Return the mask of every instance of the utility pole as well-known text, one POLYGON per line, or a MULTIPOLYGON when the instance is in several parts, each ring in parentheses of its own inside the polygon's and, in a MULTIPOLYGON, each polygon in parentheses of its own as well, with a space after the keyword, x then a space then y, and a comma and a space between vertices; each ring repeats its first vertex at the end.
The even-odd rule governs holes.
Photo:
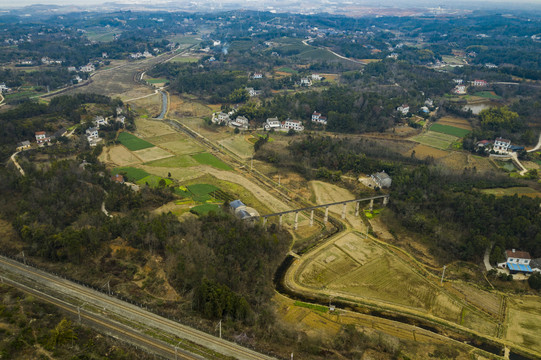
POLYGON ((281 175, 279 175, 278 184, 280 187, 281 183, 281 175))
POLYGON ((219 337, 221 340, 222 336, 222 320, 220 320, 219 323, 219 337))
POLYGON ((254 170, 253 169, 253 157, 251 158, 250 171, 254 170))
POLYGON ((443 284, 444 274, 445 276, 446 265, 444 265, 443 268, 443 270, 440 283, 441 285, 443 284))
POLYGON ((175 347, 175 360, 177 360, 177 353, 178 347, 180 344, 182 340, 180 340, 175 347))

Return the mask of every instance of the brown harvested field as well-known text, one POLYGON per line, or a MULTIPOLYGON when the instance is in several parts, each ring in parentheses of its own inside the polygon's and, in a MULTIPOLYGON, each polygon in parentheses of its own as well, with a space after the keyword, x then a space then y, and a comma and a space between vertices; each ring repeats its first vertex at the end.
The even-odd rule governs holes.
POLYGON ((180 167, 176 168, 168 167, 160 167, 149 165, 139 165, 137 167, 142 169, 149 173, 165 178, 167 178, 170 172, 172 178, 176 180, 181 182, 190 180, 201 176, 205 174, 206 168, 200 167, 180 167))
POLYGON ((437 123, 443 125, 453 126, 459 128, 468 130, 472 130, 472 127, 468 120, 464 118, 449 116, 445 116, 438 120, 437 123))
POLYGON ((126 166, 133 165, 141 163, 141 159, 140 159, 122 145, 111 146, 105 147, 99 157, 100 161, 108 165, 115 166, 126 166))
POLYGON ((149 148, 136 151, 132 152, 144 162, 148 162, 166 158, 174 156, 174 155, 167 151, 158 147, 151 147, 153 148, 149 148))
POLYGON ((135 135, 142 138, 148 138, 165 135, 175 133, 177 132, 167 124, 159 120, 151 120, 143 118, 138 118, 134 121, 137 128, 135 135))
POLYGON ((152 143, 156 145, 160 145, 163 143, 178 141, 182 141, 188 138, 183 133, 175 132, 176 133, 172 133, 164 135, 151 137, 147 137, 145 140, 152 143))
POLYGON ((181 117, 197 117, 210 116, 212 113, 212 109, 205 105, 199 102, 185 98, 181 98, 177 96, 170 96, 170 114, 172 114, 181 117))
POLYGON ((439 159, 449 155, 449 152, 444 150, 436 149, 436 148, 421 144, 418 144, 410 150, 403 154, 406 156, 411 156, 412 152, 415 151, 415 156, 419 159, 424 159, 427 157, 431 156, 435 159, 439 159))
POLYGON ((178 155, 183 155, 192 154, 204 151, 203 147, 193 141, 188 139, 184 140, 160 143, 160 147, 164 148, 178 155))
POLYGON ((535 351, 541 355, 541 299, 537 296, 515 296, 510 298, 508 306, 508 314, 506 332, 505 338, 510 341, 535 351))
POLYGON ((450 151, 452 152, 448 152, 448 156, 438 159, 438 163, 442 164, 450 169, 461 170, 467 167, 470 167, 469 159, 470 157, 468 153, 459 152, 455 151, 450 151))
POLYGON ((501 316, 502 304, 502 297, 496 293, 486 291, 475 287, 466 283, 460 282, 451 282, 451 287, 464 297, 464 299, 479 308, 481 308, 489 313, 494 316, 501 316))
POLYGON ((135 100, 129 102, 138 113, 140 115, 146 115, 150 117, 154 117, 160 113, 162 108, 162 95, 159 93, 154 94, 154 95, 135 100))
MULTIPOLYGON (((355 199, 355 196, 348 190, 335 185, 319 181, 312 181, 308 184, 312 189, 315 196, 316 204, 320 205, 339 201, 355 199)), ((355 216, 355 203, 346 204, 346 218, 353 228, 360 230, 365 230, 365 224, 360 216, 355 216)), ((336 205, 329 207, 329 211, 340 217, 343 210, 343 205, 336 205)), ((366 203, 360 203, 361 208, 368 206, 368 202, 366 203)))
POLYGON ((329 292, 337 296, 343 296, 364 298, 372 301, 399 305, 417 311, 424 312, 493 336, 497 330, 497 321, 471 306, 467 306, 459 297, 453 296, 433 281, 427 279, 420 275, 408 264, 372 240, 364 238, 356 234, 350 233, 338 238, 335 242, 330 244, 313 254, 303 265, 298 274, 300 283, 306 286, 319 289, 323 287, 329 292))

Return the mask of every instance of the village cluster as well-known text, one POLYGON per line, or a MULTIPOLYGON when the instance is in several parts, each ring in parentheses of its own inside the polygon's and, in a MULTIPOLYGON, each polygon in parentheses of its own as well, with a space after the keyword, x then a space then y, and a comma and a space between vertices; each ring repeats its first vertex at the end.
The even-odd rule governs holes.
MULTIPOLYGON (((117 115, 115 118, 111 117, 95 116, 92 122, 94 126, 90 127, 85 130, 85 135, 90 146, 96 146, 101 141, 98 130, 99 130, 100 126, 107 126, 112 121, 120 123, 123 128, 125 124, 126 117, 122 115, 123 109, 119 107, 116 109, 117 115)), ((40 146, 51 145, 54 140, 66 135, 68 132, 66 128, 61 128, 61 129, 51 134, 44 131, 35 132, 35 146, 40 146)), ((17 144, 16 151, 22 151, 30 149, 34 146, 28 139, 17 144)))

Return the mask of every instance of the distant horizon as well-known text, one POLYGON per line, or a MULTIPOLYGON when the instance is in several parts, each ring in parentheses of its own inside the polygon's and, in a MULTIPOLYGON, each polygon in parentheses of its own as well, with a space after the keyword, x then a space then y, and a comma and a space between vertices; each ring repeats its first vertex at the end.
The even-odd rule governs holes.
MULTIPOLYGON (((353 2, 359 6, 380 7, 388 7, 405 8, 412 7, 435 8, 442 6, 446 8, 475 9, 481 7, 485 9, 512 9, 521 8, 526 5, 535 5, 541 7, 541 0, 517 0, 510 2, 507 0, 473 0, 469 1, 461 0, 441 0, 437 1, 429 0, 400 0, 396 1, 376 0, 351 1, 345 0, 336 2, 351 3, 353 2)), ((117 4, 121 6, 153 7, 171 4, 173 9, 179 8, 192 2, 188 0, 184 1, 158 0, 47 0, 4 0, 2 5, 0 5, 0 10, 8 10, 19 9, 30 6, 41 5, 74 6, 84 8, 90 8, 104 4, 117 4)), ((247 8, 270 6, 277 10, 283 9, 287 9, 290 5, 280 0, 276 0, 257 2, 253 0, 249 1, 223 0, 206 0, 198 3, 203 7, 211 5, 220 5, 224 4, 233 5, 237 5, 241 7, 248 5, 247 8)))

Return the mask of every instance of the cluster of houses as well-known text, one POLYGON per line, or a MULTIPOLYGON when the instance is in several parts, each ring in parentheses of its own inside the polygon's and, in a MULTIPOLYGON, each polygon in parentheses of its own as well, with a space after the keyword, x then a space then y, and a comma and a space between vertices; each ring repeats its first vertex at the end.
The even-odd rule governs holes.
MULTIPOLYGON (((35 132, 35 138, 37 146, 42 146, 50 144, 54 140, 64 136, 67 130, 65 128, 61 128, 61 129, 57 131, 52 134, 48 134, 44 131, 35 132)), ((32 148, 32 143, 26 139, 25 141, 19 142, 16 147, 16 151, 22 151, 27 150, 32 148)))
POLYGON ((323 114, 316 112, 318 111, 314 111, 311 117, 311 121, 314 123, 318 124, 327 125, 327 117, 323 116, 321 115, 323 114))
POLYGON ((132 59, 149 58, 153 56, 149 51, 145 50, 143 53, 139 52, 130 54, 129 57, 132 59))
POLYGON ((482 150, 485 152, 489 152, 492 150, 497 153, 504 154, 508 154, 512 152, 516 152, 524 150, 524 146, 512 145, 510 140, 499 137, 493 141, 487 140, 482 140, 477 142, 476 145, 477 149, 482 150))
POLYGON ((277 117, 272 118, 268 118, 263 128, 267 131, 273 130, 278 131, 287 131, 291 130, 299 132, 304 130, 304 126, 300 120, 294 120, 288 119, 284 121, 279 121, 277 117))
MULTIPOLYGON (((98 129, 99 131, 100 126, 105 126, 109 125, 109 118, 105 118, 102 116, 96 116, 93 121, 94 126, 89 128, 85 132, 86 136, 90 146, 96 146, 100 140, 98 129)), ((123 127, 125 124, 125 116, 122 115, 122 109, 117 107, 117 116, 113 121, 121 123, 123 127)))
MULTIPOLYGON (((467 87, 462 79, 454 79, 455 84, 456 84, 452 91, 452 93, 459 95, 461 95, 466 94, 467 90, 467 87)), ((486 87, 490 84, 485 80, 481 80, 477 79, 470 82, 470 85, 474 87, 486 87)))
POLYGON ((232 111, 228 113, 219 112, 214 113, 211 121, 216 124, 225 125, 243 130, 247 130, 249 127, 249 121, 246 117, 242 116, 238 116, 234 119, 230 118, 235 114, 236 111, 232 111))

